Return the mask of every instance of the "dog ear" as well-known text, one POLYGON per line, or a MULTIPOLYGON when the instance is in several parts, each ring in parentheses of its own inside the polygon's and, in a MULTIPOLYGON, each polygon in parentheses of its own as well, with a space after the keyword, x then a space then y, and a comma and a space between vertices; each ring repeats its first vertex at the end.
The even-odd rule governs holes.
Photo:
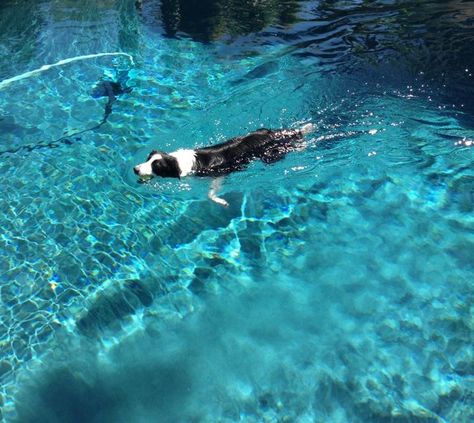
POLYGON ((178 162, 176 158, 169 155, 165 155, 162 159, 156 160, 152 162, 152 171, 155 175, 163 177, 171 177, 180 179, 180 170, 178 162))
POLYGON ((158 154, 160 153, 156 150, 152 150, 148 155, 146 161, 150 160, 153 155, 158 154))
POLYGON ((178 160, 174 157, 169 155, 167 155, 167 159, 169 171, 171 172, 171 176, 176 178, 181 179, 180 176, 181 170, 179 166, 178 160))

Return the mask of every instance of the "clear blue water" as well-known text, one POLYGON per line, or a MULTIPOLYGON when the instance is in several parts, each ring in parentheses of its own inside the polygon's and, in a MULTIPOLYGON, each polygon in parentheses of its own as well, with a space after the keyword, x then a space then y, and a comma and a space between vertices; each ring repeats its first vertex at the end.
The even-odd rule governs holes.
POLYGON ((473 295, 474 235, 474 54, 474 3, 465 1, 283 2, 203 2, 195 9, 192 2, 144 0, 137 8, 134 1, 5 1, 0 6, 0 81, 70 57, 105 52, 126 52, 134 57, 133 65, 126 57, 103 57, 64 64, 11 83, 0 88, 0 387, 0 414, 4 422, 454 422, 474 421, 473 295), (255 163, 246 171, 226 177, 222 195, 231 204, 227 210, 207 200, 208 179, 188 179, 137 184, 131 170, 153 147, 172 150, 217 142, 262 127, 296 127, 308 121, 318 125, 306 148, 270 166, 255 163), (70 136, 100 123, 106 100, 90 97, 96 82, 127 71, 132 92, 118 97, 107 123, 94 130, 70 136))

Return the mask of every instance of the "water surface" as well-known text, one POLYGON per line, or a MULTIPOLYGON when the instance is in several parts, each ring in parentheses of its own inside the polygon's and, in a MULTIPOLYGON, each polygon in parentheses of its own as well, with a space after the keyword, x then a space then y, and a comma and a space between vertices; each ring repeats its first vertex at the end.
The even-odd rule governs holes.
POLYGON ((71 62, 4 85, 0 90, 0 163, 2 183, 0 251, 0 408, 5 422, 456 422, 473 421, 473 197, 474 88, 473 81, 474 2, 464 1, 274 1, 260 2, 164 0, 80 2, 49 0, 33 2, 9 0, 0 4, 0 81, 68 58, 105 52, 123 52, 133 56, 105 56, 71 62), (225 179, 222 195, 231 204, 227 210, 207 200, 208 179, 158 180, 138 185, 131 170, 153 148, 172 150, 210 144, 262 127, 294 127, 312 121, 318 130, 307 139, 307 148, 267 167, 258 163, 225 179), (119 96, 106 123, 99 127, 107 100, 90 96, 98 81, 124 75, 132 91, 119 96))

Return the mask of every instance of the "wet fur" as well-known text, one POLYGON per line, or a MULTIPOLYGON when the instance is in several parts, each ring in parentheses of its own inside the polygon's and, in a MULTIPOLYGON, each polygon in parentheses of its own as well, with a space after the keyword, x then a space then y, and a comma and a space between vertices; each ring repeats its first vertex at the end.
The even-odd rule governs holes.
POLYGON ((180 150, 170 153, 155 150, 151 152, 145 162, 134 167, 134 172, 142 178, 155 176, 176 178, 180 178, 189 175, 215 177, 209 192, 209 198, 213 201, 227 207, 227 202, 217 196, 222 177, 232 172, 244 170, 251 161, 260 160, 268 164, 283 159, 288 152, 301 148, 304 134, 313 129, 312 125, 307 125, 299 130, 278 130, 260 129, 244 136, 236 137, 222 143, 206 147, 189 150, 180 150))
MULTIPOLYGON (((266 129, 260 129, 244 136, 233 138, 223 143, 207 147, 190 150, 179 150, 170 154, 156 150, 151 152, 148 157, 147 162, 155 155, 160 158, 151 162, 151 170, 155 176, 179 178, 188 174, 193 174, 197 176, 222 176, 232 172, 243 170, 251 162, 259 159, 266 163, 272 163, 282 159, 289 152, 296 148, 295 143, 303 139, 302 131, 293 130, 282 130, 274 131, 266 129), (181 157, 185 155, 193 154, 192 168, 183 173, 181 157)), ((137 165, 134 172, 140 175, 137 170, 141 165, 137 165)))

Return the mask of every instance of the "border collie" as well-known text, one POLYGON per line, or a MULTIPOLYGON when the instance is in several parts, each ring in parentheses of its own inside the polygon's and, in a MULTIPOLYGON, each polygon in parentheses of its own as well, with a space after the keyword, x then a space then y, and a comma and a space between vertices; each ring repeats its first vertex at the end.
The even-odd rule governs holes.
POLYGON ((286 153, 304 148, 303 136, 313 131, 315 127, 309 123, 297 130, 284 129, 278 130, 260 129, 244 136, 236 137, 219 144, 197 149, 180 149, 171 153, 153 150, 148 156, 145 162, 134 167, 134 173, 144 180, 157 176, 163 177, 180 178, 190 175, 214 177, 208 196, 213 201, 226 207, 228 206, 227 201, 217 196, 222 177, 232 172, 243 170, 251 162, 259 159, 267 164, 283 159, 286 153))

